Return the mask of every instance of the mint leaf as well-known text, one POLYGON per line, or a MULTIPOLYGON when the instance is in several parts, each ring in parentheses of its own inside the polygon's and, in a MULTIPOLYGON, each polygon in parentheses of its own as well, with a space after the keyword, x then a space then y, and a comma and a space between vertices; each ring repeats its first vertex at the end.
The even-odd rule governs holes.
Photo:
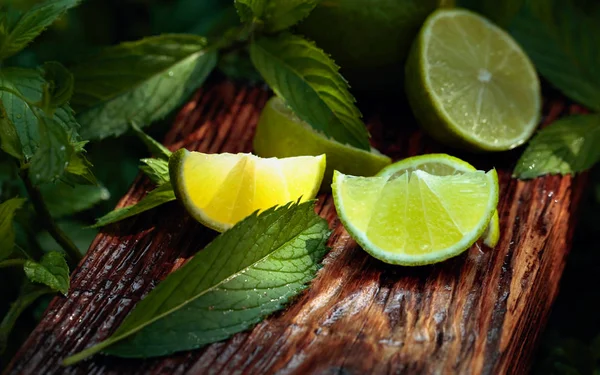
POLYGON ((16 129, 9 119, 5 107, 0 99, 0 148, 5 152, 10 155, 19 160, 23 160, 24 158, 20 141, 16 129))
POLYGON ((66 360, 64 364, 72 364, 102 350, 110 354, 126 357, 144 357, 164 355, 179 351, 197 348, 207 344, 225 339, 236 333, 250 328, 273 312, 283 308, 290 299, 305 289, 307 283, 313 279, 327 250, 325 244, 330 232, 326 221, 314 213, 314 201, 268 209, 259 215, 253 214, 219 236, 179 270, 172 273, 140 302, 109 339, 66 360))
POLYGON ((51 182, 55 181, 62 176, 74 150, 66 130, 53 118, 47 117, 40 111, 38 118, 40 126, 40 144, 38 149, 31 159, 30 163, 29 174, 32 181, 36 186, 46 182, 51 182))
POLYGON ((80 184, 86 184, 97 185, 97 181, 91 169, 92 165, 87 159, 84 153, 86 151, 82 148, 87 142, 78 142, 73 145, 74 149, 74 152, 71 157, 65 170, 66 174, 62 178, 63 181, 71 185, 80 184))
POLYGON ((257 19, 261 18, 267 6, 268 0, 234 0, 235 6, 238 13, 242 22, 250 23, 257 19))
POLYGON ((284 30, 296 24, 300 21, 307 17, 320 1, 321 0, 270 0, 267 5, 264 17, 265 27, 266 31, 271 32, 276 32, 284 30))
POLYGON ((275 38, 264 37, 253 42, 250 48, 250 56, 256 68, 277 95, 283 98, 299 118, 310 124, 313 128, 342 143, 366 150, 370 150, 368 130, 360 119, 361 115, 354 103, 354 99, 348 90, 348 84, 338 72, 338 68, 330 57, 312 43, 300 37, 289 34, 283 34, 275 38))
POLYGON ((81 135, 85 139, 96 139, 119 135, 128 130, 130 121, 139 124, 148 124, 163 117, 186 100, 189 95, 202 84, 208 75, 216 65, 217 57, 216 51, 209 49, 205 38, 191 35, 160 35, 108 48, 80 63, 72 68, 76 83, 72 104, 78 112, 78 119, 82 125, 81 135))
POLYGON ((151 191, 137 203, 131 206, 117 209, 109 213, 98 219, 92 227, 101 227, 136 215, 145 211, 147 211, 158 206, 176 199, 174 192, 170 183, 164 183, 164 184, 151 191))
POLYGON ((65 183, 43 185, 39 187, 47 207, 54 218, 59 218, 71 215, 89 209, 97 204, 110 198, 110 194, 106 187, 94 185, 69 185, 65 183))
POLYGON ((36 285, 27 282, 22 287, 19 295, 16 301, 12 303, 9 310, 0 323, 0 355, 4 352, 7 346, 9 336, 18 318, 21 314, 24 311, 40 297, 53 292, 53 290, 44 286, 36 285))
POLYGON ((568 117, 558 120, 546 128, 538 132, 536 136, 530 141, 529 145, 519 160, 513 174, 514 176, 525 179, 548 174, 566 174, 580 172, 591 167, 600 160, 600 115, 594 114, 592 115, 578 115, 568 117))
POLYGON ((162 185, 162 184, 170 181, 168 161, 162 159, 149 158, 140 160, 146 165, 140 166, 140 170, 149 177, 152 181, 158 185, 162 185))
POLYGON ((600 44, 600 5, 590 3, 589 7, 584 9, 578 6, 574 0, 551 0, 547 1, 530 1, 513 20, 510 29, 513 36, 523 47, 541 74, 567 96, 593 110, 600 111, 600 70, 597 65, 600 60, 600 49, 596 47, 600 44))
POLYGON ((144 143, 151 153, 159 158, 164 160, 168 160, 172 153, 170 150, 169 150, 159 142, 155 140, 144 132, 134 123, 130 124, 136 134, 144 143))
POLYGON ((24 48, 49 26, 69 9, 79 4, 80 0, 48 0, 33 7, 27 12, 23 14, 19 14, 12 12, 3 14, 0 18, 0 59, 4 59, 15 54, 24 48))
POLYGON ((65 295, 68 293, 69 285, 69 269, 63 253, 55 251, 51 251, 43 256, 39 263, 31 260, 26 261, 24 268, 25 273, 29 280, 33 282, 43 284, 48 286, 54 290, 58 291, 65 295))
POLYGON ((41 69, 44 75, 44 78, 46 82, 46 89, 48 94, 49 100, 48 106, 52 108, 52 109, 60 107, 67 104, 73 94, 74 84, 74 79, 72 74, 61 64, 57 62, 46 62, 41 69))
POLYGON ((15 242, 15 233, 13 225, 13 221, 15 213, 19 208, 21 208, 26 200, 21 198, 13 198, 1 203, 0 204, 0 260, 6 259, 8 257, 12 254, 15 242))

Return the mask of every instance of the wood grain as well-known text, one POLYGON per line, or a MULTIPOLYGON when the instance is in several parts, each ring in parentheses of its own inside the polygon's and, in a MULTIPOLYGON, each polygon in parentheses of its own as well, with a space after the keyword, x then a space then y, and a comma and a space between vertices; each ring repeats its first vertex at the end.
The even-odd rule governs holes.
MULTIPOLYGON (((458 154, 483 169, 496 166, 500 175, 501 195, 499 206, 502 233, 499 245, 493 250, 478 243, 461 256, 434 266, 411 268, 386 265, 363 252, 340 225, 330 195, 320 195, 317 209, 334 230, 329 243, 331 250, 324 261, 324 267, 309 289, 285 310, 272 316, 249 331, 235 335, 230 340, 163 358, 136 360, 99 356, 69 368, 60 367, 60 360, 108 337, 137 302, 161 280, 215 237, 213 232, 192 221, 176 201, 104 230, 94 241, 87 255, 73 274, 69 297, 55 297, 43 318, 7 369, 8 374, 186 374, 274 374, 482 374, 525 373, 556 294, 570 244, 576 209, 585 183, 585 174, 576 178, 551 176, 523 182, 509 176, 519 151, 491 157, 458 154)), ((200 91, 182 110, 164 142, 172 149, 185 148, 207 152, 249 152, 258 115, 269 95, 264 89, 225 82, 200 91)), ((417 130, 403 108, 394 114, 378 109, 368 120, 375 146, 395 158, 443 149, 417 130)), ((118 206, 136 203, 152 186, 146 178, 139 178, 118 206)), ((581 110, 549 99, 545 103, 546 123, 565 113, 581 110)))

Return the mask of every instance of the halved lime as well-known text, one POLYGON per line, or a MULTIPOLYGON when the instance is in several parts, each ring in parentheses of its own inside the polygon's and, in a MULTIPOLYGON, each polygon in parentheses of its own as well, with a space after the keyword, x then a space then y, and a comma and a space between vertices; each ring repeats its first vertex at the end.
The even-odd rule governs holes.
MULTIPOLYGON (((407 172, 413 172, 417 170, 421 170, 433 175, 440 176, 445 176, 476 171, 475 167, 465 161, 447 154, 427 154, 407 158, 394 163, 380 171, 376 176, 387 177, 393 179, 398 177, 407 172)), ((499 227, 499 219, 497 210, 496 209, 488 226, 482 237, 485 245, 492 248, 495 247, 499 239, 500 232, 499 227)))
POLYGON ((305 155, 327 155, 327 166, 322 186, 329 188, 334 169, 344 173, 361 176, 372 176, 391 163, 391 159, 372 148, 370 152, 339 143, 317 132, 309 125, 298 118, 285 104, 279 97, 274 96, 266 104, 261 114, 254 139, 254 150, 257 155, 264 157, 285 157, 305 155))
POLYGON ((488 172, 478 171, 445 176, 435 176, 420 169, 413 172, 407 172, 395 178, 385 177, 357 177, 335 172, 332 186, 335 205, 340 219, 349 233, 368 253, 384 262, 411 266, 435 263, 457 255, 469 248, 484 232, 494 213, 498 200, 498 181, 495 169, 488 172))
POLYGON ((413 112, 425 130, 441 142, 469 149, 488 151, 508 150, 523 144, 533 133, 538 123, 541 103, 539 82, 534 66, 518 44, 506 32, 479 15, 462 9, 442 9, 434 12, 428 17, 412 47, 406 67, 406 90, 413 112))
POLYGON ((326 163, 325 155, 286 158, 282 159, 272 158, 264 159, 250 154, 240 153, 206 154, 182 149, 172 154, 169 163, 169 172, 176 196, 192 217, 208 227, 221 232, 228 229, 238 222, 257 210, 261 211, 277 205, 282 205, 291 201, 306 201, 315 197, 321 183, 326 163))

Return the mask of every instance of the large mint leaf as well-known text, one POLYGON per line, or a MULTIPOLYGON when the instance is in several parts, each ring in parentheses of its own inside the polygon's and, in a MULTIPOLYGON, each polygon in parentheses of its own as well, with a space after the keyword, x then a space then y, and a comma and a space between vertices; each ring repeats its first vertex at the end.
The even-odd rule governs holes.
POLYGON ((29 280, 33 282, 43 284, 48 286, 54 290, 58 291, 66 295, 69 288, 69 269, 63 253, 52 251, 43 256, 39 263, 31 260, 26 261, 24 268, 25 273, 29 280))
POLYGON ((530 142, 527 148, 519 160, 514 171, 515 176, 521 178, 532 178, 547 174, 569 174, 583 171, 591 167, 600 160, 600 115, 595 114, 591 115, 580 115, 572 116, 558 120, 538 133, 530 142))
MULTIPOLYGON (((6 110, 6 118, 14 127, 21 145, 22 152, 27 160, 31 158, 40 146, 42 126, 40 126, 40 117, 42 113, 36 105, 41 104, 44 96, 44 89, 46 82, 42 76, 43 71, 39 70, 16 68, 1 68, 0 73, 0 98, 6 110)), ((70 139, 77 140, 78 125, 69 106, 64 105, 54 110, 53 121, 64 129, 70 139)))
POLYGON ((37 37, 41 33, 69 9, 77 5, 81 0, 47 0, 30 9, 29 11, 23 14, 18 14, 4 10, 2 15, 0 15, 0 59, 4 59, 13 55, 25 47, 37 37))
POLYGON ((166 115, 186 100, 190 94, 202 84, 216 64, 217 58, 216 51, 208 49, 206 39, 198 36, 188 35, 161 35, 123 44, 108 48, 71 68, 75 78, 75 92, 71 102, 78 113, 78 119, 82 126, 81 134, 84 139, 97 139, 124 133, 132 122, 146 125, 166 115))
POLYGON ((315 214, 313 201, 300 204, 291 204, 275 209, 270 209, 259 215, 253 214, 219 236, 184 266, 170 275, 139 303, 109 339, 66 360, 69 365, 102 350, 110 354, 126 357, 143 357, 163 355, 179 351, 192 349, 227 338, 236 333, 250 328, 269 314, 284 307, 287 302, 303 290, 319 268, 319 263, 326 252, 325 244, 329 234, 327 222, 315 214))
POLYGON ((368 132, 361 119, 361 114, 354 104, 355 100, 349 92, 347 83, 339 73, 338 68, 330 57, 312 43, 298 36, 287 34, 283 34, 277 37, 264 37, 252 43, 250 49, 251 58, 255 66, 265 80, 278 95, 283 98, 299 118, 310 124, 313 128, 342 143, 366 150, 370 149, 368 132))
POLYGON ((29 174, 33 184, 38 185, 47 182, 53 182, 59 179, 62 175, 71 157, 74 153, 74 149, 70 142, 69 136, 67 132, 54 118, 46 117, 41 113, 38 118, 40 126, 40 144, 38 149, 31 159, 30 163, 29 174))
POLYGON ((531 0, 514 19, 510 27, 511 33, 523 47, 541 74, 570 98, 592 109, 600 111, 600 70, 598 66, 600 55, 600 4, 588 1, 588 6, 584 8, 573 0, 559 0, 537 1, 531 0))
POLYGON ((150 192, 136 204, 114 210, 105 215, 97 220, 93 227, 101 227, 136 215, 154 208, 158 206, 176 199, 175 194, 170 183, 165 183, 150 192))
POLYGON ((13 251, 15 240, 15 234, 13 224, 13 219, 16 211, 21 208, 25 201, 25 199, 19 198, 13 198, 1 203, 0 204, 0 261, 10 256, 13 251))

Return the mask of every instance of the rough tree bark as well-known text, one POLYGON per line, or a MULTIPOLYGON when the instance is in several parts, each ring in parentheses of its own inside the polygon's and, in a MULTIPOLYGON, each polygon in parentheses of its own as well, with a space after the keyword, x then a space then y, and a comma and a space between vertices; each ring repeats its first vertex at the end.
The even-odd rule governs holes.
MULTIPOLYGON (((71 288, 67 297, 57 296, 51 303, 42 320, 6 370, 11 374, 80 373, 84 374, 233 373, 264 374, 344 374, 387 373, 478 374, 523 373, 528 369, 536 342, 549 314, 570 245, 576 210, 586 177, 550 176, 525 182, 511 179, 510 174, 519 151, 494 156, 467 156, 480 169, 495 166, 499 172, 501 188, 500 204, 501 241, 493 251, 478 243, 461 256, 434 266, 411 268, 387 265, 369 256, 356 245, 338 221, 331 197, 325 193, 319 197, 318 212, 329 221, 334 231, 329 243, 331 249, 318 276, 309 289, 285 310, 270 317, 250 331, 238 334, 227 341, 163 358, 131 360, 100 356, 72 367, 62 368, 59 363, 63 358, 108 337, 137 302, 161 280, 211 240, 216 235, 190 219, 176 202, 107 228, 95 239, 87 255, 73 274, 71 288)), ((172 150, 182 147, 207 152, 248 152, 259 113, 269 95, 265 90, 224 82, 200 91, 181 111, 165 142, 172 150)), ((404 108, 400 113, 370 116, 369 123, 375 146, 396 159, 410 155, 445 150, 415 128, 404 108)), ((134 204, 152 187, 147 179, 139 178, 118 206, 134 204)), ((578 107, 565 105, 558 99, 545 102, 546 123, 565 113, 580 111, 578 107)))

